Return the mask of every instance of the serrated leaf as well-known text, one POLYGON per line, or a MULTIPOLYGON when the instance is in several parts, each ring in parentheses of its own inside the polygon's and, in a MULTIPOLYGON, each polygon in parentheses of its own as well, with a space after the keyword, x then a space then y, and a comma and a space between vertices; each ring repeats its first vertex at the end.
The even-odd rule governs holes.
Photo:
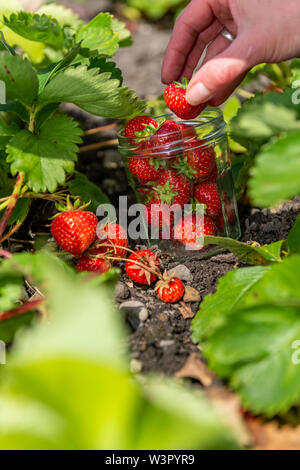
POLYGON ((250 188, 249 192, 254 204, 263 207, 270 207, 289 199, 300 194, 300 155, 299 151, 300 141, 300 134, 291 134, 272 142, 264 147, 256 159, 255 165, 252 170, 252 176, 249 183, 250 188))
POLYGON ((11 170, 12 174, 23 171, 25 175, 27 183, 32 190, 36 192, 43 191, 55 191, 58 185, 65 182, 66 173, 71 173, 74 168, 74 164, 78 148, 77 144, 81 142, 80 136, 82 132, 79 128, 77 123, 70 117, 62 115, 55 115, 47 120, 41 127, 38 135, 35 135, 25 129, 12 138, 7 148, 7 160, 11 165, 11 170))
POLYGON ((80 197, 82 201, 87 203, 91 202, 88 209, 95 213, 99 205, 110 202, 108 197, 104 194, 100 188, 94 184, 83 174, 79 172, 75 172, 74 178, 67 183, 69 190, 71 195, 80 197))
POLYGON ((26 105, 31 106, 38 93, 38 81, 36 73, 30 63, 27 59, 22 59, 19 55, 13 56, 8 52, 0 55, 0 79, 6 84, 6 97, 8 101, 17 99, 17 100, 26 105))
POLYGON ((282 134, 284 132, 300 132, 299 109, 293 103, 292 98, 293 90, 287 89, 284 94, 280 94, 271 92, 266 95, 258 94, 253 98, 244 103, 243 107, 239 110, 237 116, 231 122, 232 138, 243 144, 246 139, 254 140, 261 143, 270 139, 271 137, 282 134))
POLYGON ((116 65, 116 63, 112 61, 107 59, 107 57, 103 56, 98 56, 96 57, 91 57, 89 61, 88 68, 90 69, 94 68, 98 68, 99 69, 99 73, 109 72, 111 75, 111 79, 115 79, 119 80, 121 86, 123 82, 122 72, 116 65))
POLYGON ((19 35, 29 40, 41 42, 54 48, 62 49, 65 40, 63 30, 55 18, 45 15, 32 14, 32 13, 22 11, 17 13, 13 13, 8 17, 4 16, 3 21, 4 25, 19 35))
POLYGON ((287 245, 290 253, 295 253, 300 254, 300 217, 298 217, 291 230, 288 236, 287 241, 287 245))
POLYGON ((20 36, 10 29, 2 25, 1 31, 3 32, 6 41, 9 46, 21 48, 20 49, 26 53, 28 57, 33 63, 38 64, 42 62, 44 58, 44 51, 45 45, 42 43, 28 40, 21 36, 20 36))
POLYGON ((18 101, 7 101, 6 104, 0 104, 0 112, 13 113, 20 117, 24 122, 29 122, 29 114, 24 105, 22 104, 18 101))
POLYGON ((226 320, 226 316, 230 314, 231 312, 240 308, 244 305, 246 295, 248 291, 252 292, 256 285, 271 268, 267 267, 257 266, 258 267, 243 268, 232 271, 227 274, 219 280, 216 293, 206 296, 201 305, 200 309, 192 323, 193 336, 196 341, 200 342, 214 332, 218 328, 223 325, 226 320))
POLYGON ((98 73, 98 69, 88 69, 86 65, 76 67, 71 67, 55 76, 48 84, 39 96, 38 103, 41 107, 49 103, 65 102, 74 104, 84 110, 90 113, 98 116, 114 118, 127 118, 142 113, 145 108, 144 101, 139 101, 132 91, 125 87, 119 87, 119 81, 110 78, 111 73, 98 73))
POLYGON ((112 16, 108 13, 100 13, 87 24, 79 28, 75 36, 76 42, 80 42, 83 49, 87 48, 92 51, 97 51, 98 54, 104 54, 110 56, 114 55, 119 47, 119 34, 113 31, 112 22, 112 16))
POLYGON ((210 236, 206 236, 204 240, 204 245, 209 245, 211 244, 220 246, 232 252, 236 256, 238 257, 240 261, 246 264, 255 265, 266 265, 272 263, 281 261, 281 251, 284 241, 279 241, 269 245, 262 246, 258 246, 254 242, 253 244, 249 244, 235 240, 230 238, 210 236))

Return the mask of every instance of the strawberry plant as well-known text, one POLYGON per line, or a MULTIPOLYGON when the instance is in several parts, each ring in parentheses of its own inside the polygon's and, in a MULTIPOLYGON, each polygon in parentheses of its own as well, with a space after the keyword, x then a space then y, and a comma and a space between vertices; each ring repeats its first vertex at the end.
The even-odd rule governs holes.
POLYGON ((1 43, 4 50, 0 56, 0 80, 5 83, 7 102, 1 105, 0 136, 3 149, 0 156, 1 177, 0 184, 1 199, 0 206, 3 216, 0 227, 2 241, 18 228, 26 217, 33 199, 40 198, 63 203, 68 193, 87 202, 93 200, 94 207, 108 200, 101 190, 87 180, 85 176, 74 171, 82 131, 75 120, 60 111, 60 103, 72 103, 83 110, 98 116, 114 118, 127 118, 141 113, 145 105, 135 97, 133 92, 122 86, 122 74, 110 58, 118 48, 129 44, 130 34, 123 24, 107 13, 101 13, 86 24, 81 21, 67 10, 52 4, 35 14, 22 11, 3 15, 3 26, 1 43), (42 46, 43 58, 39 63, 26 57, 27 49, 23 45, 23 39, 42 46), (15 44, 21 49, 21 53, 16 54, 15 44), (59 14, 57 19, 51 15, 56 12, 59 14), (3 234, 8 225, 10 230, 3 234), (12 37, 6 32, 14 32, 12 37))

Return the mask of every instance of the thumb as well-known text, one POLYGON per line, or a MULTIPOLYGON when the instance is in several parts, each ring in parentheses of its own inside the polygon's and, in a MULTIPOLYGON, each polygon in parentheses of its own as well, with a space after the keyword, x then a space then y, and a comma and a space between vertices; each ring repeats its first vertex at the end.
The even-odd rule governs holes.
POLYGON ((187 89, 186 99, 193 106, 206 102, 230 87, 232 83, 237 82, 240 77, 257 63, 254 59, 253 54, 255 50, 253 43, 249 46, 250 40, 236 39, 225 51, 206 62, 194 76, 191 81, 187 89))

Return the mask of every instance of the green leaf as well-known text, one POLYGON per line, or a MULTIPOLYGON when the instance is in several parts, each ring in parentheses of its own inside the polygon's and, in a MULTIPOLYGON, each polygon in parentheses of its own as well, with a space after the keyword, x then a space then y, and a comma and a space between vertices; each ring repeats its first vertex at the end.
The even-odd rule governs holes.
POLYGON ((159 19, 165 15, 168 11, 173 9, 182 4, 182 0, 151 0, 153 1, 145 0, 129 0, 128 3, 131 7, 135 8, 140 11, 141 11, 151 18, 155 20, 159 19))
POLYGON ((261 246, 257 246, 255 242, 253 244, 249 244, 245 243, 229 238, 210 236, 206 236, 204 242, 205 245, 209 245, 211 244, 220 246, 232 252, 236 256, 238 257, 240 261, 246 264, 255 265, 266 265, 275 262, 281 262, 281 252, 284 241, 279 241, 270 245, 261 246))
POLYGON ((99 73, 109 72, 111 75, 111 79, 115 79, 119 80, 121 86, 123 82, 122 72, 118 67, 117 69, 116 63, 112 61, 107 59, 107 57, 103 56, 98 56, 96 57, 91 57, 89 61, 88 68, 90 69, 94 68, 98 68, 99 69, 99 73))
POLYGON ((298 217, 288 236, 287 241, 287 245, 290 253, 295 253, 300 254, 300 217, 298 217))
POLYGON ((87 24, 78 29, 75 38, 77 42, 81 42, 81 46, 84 50, 86 48, 92 51, 97 51, 98 54, 104 54, 110 56, 114 55, 119 47, 119 33, 113 31, 112 24, 112 16, 108 13, 100 13, 87 24))
POLYGON ((23 281, 22 277, 18 275, 11 272, 7 273, 2 273, 0 264, 0 313, 11 309, 16 307, 16 303, 20 297, 22 292, 22 287, 23 281))
POLYGON ((131 33, 126 27, 125 23, 122 22, 115 18, 112 18, 112 28, 114 32, 118 34, 119 47, 127 47, 133 44, 131 33))
POLYGON ((89 69, 84 65, 75 68, 71 67, 55 76, 48 84, 39 96, 38 105, 43 106, 49 103, 65 102, 74 104, 84 110, 90 113, 98 116, 114 118, 128 118, 142 113, 145 108, 145 103, 134 96, 134 92, 125 87, 119 87, 119 81, 111 78, 111 73, 103 73, 99 74, 97 69, 89 69))
POLYGON ((99 205, 110 202, 108 197, 104 194, 100 188, 91 182, 89 180, 85 175, 79 172, 75 172, 74 178, 67 183, 69 190, 71 195, 80 197, 82 201, 87 203, 91 202, 88 209, 95 213, 99 205))
POLYGON ((220 327, 226 322, 226 318, 231 312, 240 308, 245 304, 245 297, 247 293, 252 291, 263 277, 272 268, 259 266, 255 267, 237 269, 228 273, 219 280, 216 294, 207 295, 201 305, 200 309, 192 323, 192 327, 194 340, 200 342, 205 338, 212 334, 216 329, 220 327))
POLYGON ((292 134, 284 137, 265 146, 257 157, 256 162, 252 170, 252 177, 249 182, 250 188, 250 195, 254 204, 263 207, 270 207, 289 199, 300 194, 300 155, 299 151, 300 141, 300 134, 292 134))
POLYGON ((27 59, 23 59, 19 56, 13 56, 9 53, 0 54, 0 79, 6 84, 6 94, 7 100, 17 100, 26 105, 31 106, 38 93, 38 81, 36 73, 30 63, 27 59))
POLYGON ((6 41, 4 35, 2 31, 0 31, 0 41, 4 48, 5 49, 10 53, 11 53, 11 55, 15 56, 16 54, 15 50, 10 46, 9 45, 6 41))
POLYGON ((292 98, 293 90, 287 89, 284 94, 279 94, 272 91, 266 95, 258 94, 253 98, 244 103, 243 107, 239 110, 237 116, 230 122, 233 139, 244 144, 245 140, 250 139, 261 143, 267 141, 273 136, 280 135, 284 132, 299 132, 300 128, 299 114, 299 110, 293 103, 292 98))
POLYGON ((8 18, 4 16, 3 21, 4 25, 19 35, 29 40, 34 41, 41 42, 56 49, 62 48, 65 40, 63 30, 55 18, 45 15, 32 14, 32 13, 22 11, 20 12, 11 14, 8 18))
POLYGON ((293 345, 300 337, 300 256, 294 255, 268 268, 247 268, 225 276, 216 294, 207 299, 207 310, 201 310, 202 319, 194 320, 194 333, 198 336, 205 336, 204 353, 209 361, 209 365, 220 377, 229 379, 232 386, 241 394, 244 406, 255 413, 264 413, 268 416, 285 412, 293 405, 300 402, 300 385, 299 366, 293 359, 293 345), (233 301, 233 306, 228 305, 231 290, 237 287, 236 277, 242 281, 255 269, 260 276, 240 285, 240 296, 237 303, 233 301), (201 330, 202 324, 206 333, 201 330), (227 310, 225 304, 227 299, 227 310))
POLYGON ((81 133, 77 123, 71 118, 63 115, 55 115, 47 120, 41 127, 38 135, 35 135, 25 129, 12 138, 7 148, 7 160, 11 165, 11 170, 12 174, 23 171, 29 186, 34 192, 45 191, 54 192, 59 184, 63 184, 65 181, 66 173, 72 173, 74 166, 78 145, 81 141, 80 137, 81 133))
POLYGON ((55 75, 55 74, 66 67, 71 64, 76 57, 79 52, 81 46, 79 42, 59 63, 52 65, 49 71, 49 69, 45 71, 40 71, 38 76, 39 80, 39 94, 44 89, 47 84, 55 75))
POLYGON ((32 312, 28 312, 26 313, 0 322, 0 340, 7 344, 11 342, 14 338, 16 334, 20 329, 30 325, 36 315, 32 312))
POLYGON ((5 104, 0 104, 0 112, 13 113, 17 115, 21 120, 25 122, 29 122, 29 114, 24 105, 23 105, 18 101, 7 101, 7 103, 5 104))

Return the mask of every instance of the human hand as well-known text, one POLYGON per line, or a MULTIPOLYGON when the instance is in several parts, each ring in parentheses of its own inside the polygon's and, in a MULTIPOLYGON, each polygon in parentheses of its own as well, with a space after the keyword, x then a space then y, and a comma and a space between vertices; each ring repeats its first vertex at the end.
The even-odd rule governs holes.
POLYGON ((193 73, 206 46, 211 42, 204 63, 200 69, 191 79, 186 96, 191 105, 195 105, 209 101, 213 106, 217 106, 226 100, 243 79, 248 70, 262 62, 277 62, 300 56, 300 0, 235 0, 192 0, 177 20, 165 55, 162 72, 162 79, 164 83, 169 83, 184 76, 191 78, 193 73), (232 42, 223 37, 221 33, 225 27, 236 39, 232 42))

